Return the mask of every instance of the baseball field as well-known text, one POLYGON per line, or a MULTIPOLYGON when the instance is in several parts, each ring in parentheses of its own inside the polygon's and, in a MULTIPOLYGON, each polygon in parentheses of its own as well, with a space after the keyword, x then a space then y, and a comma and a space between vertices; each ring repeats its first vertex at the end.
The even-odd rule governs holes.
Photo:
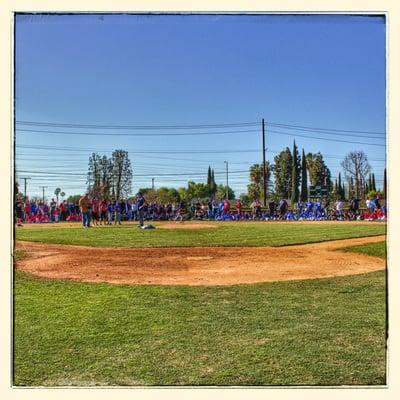
POLYGON ((208 222, 156 222, 154 230, 142 230, 129 223, 118 226, 102 226, 85 229, 78 224, 66 223, 16 227, 13 340, 14 386, 78 386, 207 385, 239 386, 248 385, 384 385, 386 381, 386 229, 385 223, 361 222, 208 222))

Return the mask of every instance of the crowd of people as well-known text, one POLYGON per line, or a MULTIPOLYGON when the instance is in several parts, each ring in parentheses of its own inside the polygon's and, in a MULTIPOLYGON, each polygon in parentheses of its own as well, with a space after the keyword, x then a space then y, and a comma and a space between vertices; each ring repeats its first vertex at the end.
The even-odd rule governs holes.
POLYGON ((112 199, 108 201, 91 197, 87 194, 80 198, 78 205, 64 200, 58 204, 54 198, 48 203, 42 201, 17 199, 15 206, 15 216, 17 224, 26 223, 39 223, 69 221, 81 221, 84 227, 104 225, 119 225, 124 221, 138 221, 139 225, 143 225, 145 221, 154 221, 213 220, 217 221, 286 220, 292 221, 301 220, 315 221, 326 220, 387 220, 387 210, 385 205, 381 205, 379 197, 366 199, 364 208, 360 209, 360 200, 353 197, 346 206, 341 199, 332 204, 325 200, 315 199, 297 203, 290 209, 287 199, 282 199, 278 202, 271 200, 265 208, 260 201, 255 198, 249 207, 244 207, 240 199, 235 200, 233 205, 228 199, 218 200, 212 199, 202 202, 198 201, 187 203, 183 202, 162 204, 154 202, 147 202, 140 192, 136 197, 125 201, 112 199))

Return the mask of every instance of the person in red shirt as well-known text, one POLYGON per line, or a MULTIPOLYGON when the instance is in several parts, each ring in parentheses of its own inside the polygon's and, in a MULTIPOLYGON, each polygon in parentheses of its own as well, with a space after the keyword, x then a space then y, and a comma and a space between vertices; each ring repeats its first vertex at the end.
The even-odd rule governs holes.
POLYGON ((99 223, 99 203, 97 199, 95 198, 93 198, 92 201, 92 213, 93 225, 98 225, 99 223))
POLYGON ((107 201, 103 200, 101 200, 99 205, 100 217, 100 225, 102 221, 104 226, 105 225, 107 224, 107 210, 108 206, 107 205, 107 201))
POLYGON ((24 207, 24 221, 27 221, 29 217, 31 210, 31 208, 30 203, 28 199, 26 199, 24 207))
POLYGON ((223 219, 225 220, 229 216, 230 206, 231 206, 229 201, 227 200, 229 199, 225 199, 223 203, 223 209, 224 215, 223 219))
POLYGON ((240 218, 241 217, 242 205, 240 198, 239 200, 238 198, 236 202, 237 218, 240 218))

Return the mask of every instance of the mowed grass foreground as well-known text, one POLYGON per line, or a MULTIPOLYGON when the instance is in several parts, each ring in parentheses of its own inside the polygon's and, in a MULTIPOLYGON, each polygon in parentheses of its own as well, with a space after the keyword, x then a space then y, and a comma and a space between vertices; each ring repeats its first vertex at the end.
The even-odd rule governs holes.
MULTIPOLYGON (((385 320, 386 306, 385 271, 340 278, 219 287, 125 286, 54 281, 41 279, 20 272, 16 273, 14 293, 15 302, 14 345, 14 384, 34 386, 149 385, 376 385, 385 384, 386 356, 386 337, 385 320)), ((386 245, 382 243, 362 246, 371 254, 381 255, 386 245)))
MULTIPOLYGON (((176 226, 181 229, 162 229, 162 223, 157 223, 159 229, 151 230, 142 230, 132 223, 119 226, 102 226, 85 229, 79 224, 73 227, 64 224, 48 226, 33 227, 27 226, 16 229, 16 239, 29 241, 102 247, 147 247, 196 246, 279 246, 317 242, 366 236, 382 235, 386 233, 386 223, 312 223, 237 222, 204 222, 205 226, 214 226, 200 229, 184 229, 185 224, 176 226)), ((201 226, 201 222, 196 223, 201 226)))

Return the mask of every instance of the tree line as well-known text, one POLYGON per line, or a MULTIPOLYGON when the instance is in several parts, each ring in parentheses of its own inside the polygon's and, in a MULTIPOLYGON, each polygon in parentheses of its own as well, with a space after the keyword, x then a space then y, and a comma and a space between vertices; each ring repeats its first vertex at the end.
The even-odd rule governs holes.
MULTIPOLYGON (((353 151, 347 154, 341 164, 345 175, 339 174, 333 182, 331 173, 321 153, 306 153, 304 149, 300 152, 294 140, 292 150, 288 146, 275 156, 273 162, 266 161, 266 186, 267 200, 284 198, 293 204, 299 201, 307 201, 309 194, 309 186, 327 186, 329 198, 346 200, 354 196, 361 199, 374 194, 380 190, 377 186, 366 155, 361 151, 353 151)), ((89 157, 87 177, 87 190, 91 196, 107 199, 129 199, 132 195, 132 186, 133 172, 127 150, 115 150, 110 157, 94 153, 89 157)), ((218 200, 226 198, 226 193, 231 201, 236 198, 235 194, 231 187, 216 183, 213 169, 209 166, 204 183, 189 181, 186 187, 172 188, 167 187, 139 189, 146 197, 150 201, 165 203, 183 201, 202 200, 213 198, 218 200)), ((263 200, 264 186, 263 163, 256 163, 249 167, 249 183, 247 187, 247 192, 239 196, 245 204, 250 204, 254 199, 263 200)), ((386 169, 384 169, 383 194, 386 195, 386 169)), ((61 191, 57 188, 57 198, 61 191)))
MULTIPOLYGON (((309 186, 323 186, 327 188, 328 198, 345 200, 354 197, 362 199, 368 196, 375 196, 378 191, 375 181, 375 176, 368 161, 367 157, 363 151, 353 151, 347 154, 341 164, 344 171, 344 180, 340 172, 334 182, 330 171, 325 162, 321 153, 306 153, 303 148, 301 156, 294 140, 292 151, 287 147, 274 157, 274 163, 266 162, 266 175, 265 179, 267 199, 274 199, 285 198, 293 204, 299 201, 306 201, 309 196, 309 186), (272 174, 274 178, 274 185, 272 185, 272 174)), ((250 183, 247 187, 247 195, 242 197, 247 201, 254 199, 263 199, 264 180, 263 175, 263 164, 255 164, 250 167, 250 183)), ((386 168, 384 174, 384 180, 383 194, 386 195, 386 168)))

